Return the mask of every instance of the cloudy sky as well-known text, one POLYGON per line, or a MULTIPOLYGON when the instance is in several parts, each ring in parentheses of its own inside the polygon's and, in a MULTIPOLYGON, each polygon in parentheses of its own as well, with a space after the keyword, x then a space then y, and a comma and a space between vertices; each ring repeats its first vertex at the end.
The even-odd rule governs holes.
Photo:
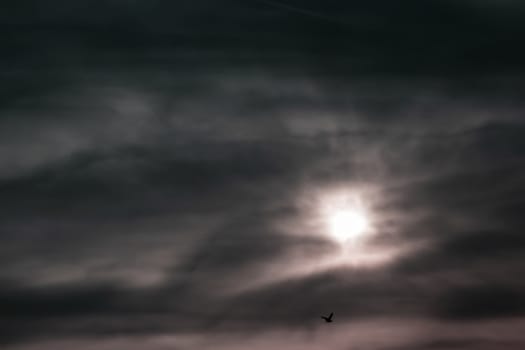
POLYGON ((0 61, 0 343, 5 350, 181 350, 302 349, 366 350, 517 349, 525 346, 525 234, 525 82, 525 4, 511 0, 356 0, 147 0, 19 0, 2 3, 0 61), (319 316, 335 312, 334 323, 325 323, 319 316))

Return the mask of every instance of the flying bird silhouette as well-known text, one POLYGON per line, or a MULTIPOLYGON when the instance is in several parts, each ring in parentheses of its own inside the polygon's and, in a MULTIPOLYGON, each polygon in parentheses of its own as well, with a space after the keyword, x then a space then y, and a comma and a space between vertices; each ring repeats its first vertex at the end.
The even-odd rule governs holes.
POLYGON ((324 316, 321 316, 321 318, 325 320, 325 322, 329 323, 334 321, 332 319, 332 318, 334 314, 333 311, 328 317, 324 316))

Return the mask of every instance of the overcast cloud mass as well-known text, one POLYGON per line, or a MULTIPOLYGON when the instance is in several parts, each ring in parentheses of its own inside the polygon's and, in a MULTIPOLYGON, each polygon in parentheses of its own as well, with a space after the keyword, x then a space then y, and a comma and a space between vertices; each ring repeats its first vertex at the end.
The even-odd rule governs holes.
POLYGON ((7 350, 174 350, 308 349, 363 350, 519 349, 525 347, 525 234, 525 80, 525 5, 522 1, 458 0, 371 0, 367 1, 305 0, 139 0, 46 1, 20 0, 1 4, 0 109, 0 347, 7 350), (358 195, 373 218, 373 234, 368 237, 365 248, 348 251, 328 234, 321 208, 326 198, 347 194, 358 195), (327 325, 319 317, 335 311, 335 322, 327 325))

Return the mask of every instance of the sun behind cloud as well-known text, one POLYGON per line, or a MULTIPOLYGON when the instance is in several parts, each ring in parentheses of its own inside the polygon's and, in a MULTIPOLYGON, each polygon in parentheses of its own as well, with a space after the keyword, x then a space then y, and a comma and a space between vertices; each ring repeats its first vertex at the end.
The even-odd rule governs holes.
POLYGON ((348 189, 341 189, 322 194, 320 198, 318 211, 324 225, 324 230, 329 237, 342 245, 351 244, 356 244, 360 241, 366 240, 373 230, 371 219, 371 214, 361 194, 356 191, 348 189))
POLYGON ((327 219, 329 227, 330 233, 338 242, 346 242, 350 240, 354 240, 365 234, 369 227, 369 222, 366 213, 353 208, 341 208, 329 214, 327 219))

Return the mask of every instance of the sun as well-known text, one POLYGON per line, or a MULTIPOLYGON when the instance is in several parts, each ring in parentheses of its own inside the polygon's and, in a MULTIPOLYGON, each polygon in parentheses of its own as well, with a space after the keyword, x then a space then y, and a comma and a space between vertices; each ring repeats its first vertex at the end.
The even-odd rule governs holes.
POLYGON ((365 212, 351 208, 341 208, 328 214, 328 224, 330 233, 334 239, 340 242, 344 242, 357 239, 366 233, 369 227, 369 221, 365 212))
POLYGON ((363 195, 355 191, 347 191, 341 190, 328 193, 321 197, 320 206, 320 211, 321 217, 324 223, 324 230, 328 236, 340 244, 344 244, 348 243, 354 245, 365 240, 372 232, 372 221, 370 215, 370 211, 364 200, 363 195))

